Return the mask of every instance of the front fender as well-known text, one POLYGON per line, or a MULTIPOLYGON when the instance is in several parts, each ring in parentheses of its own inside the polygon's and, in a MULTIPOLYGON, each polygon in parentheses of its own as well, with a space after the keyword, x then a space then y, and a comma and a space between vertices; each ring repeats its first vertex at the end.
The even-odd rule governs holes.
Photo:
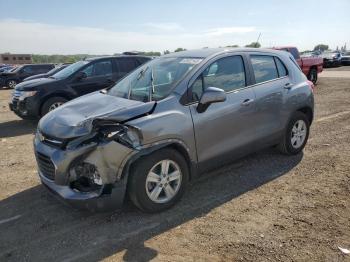
POLYGON ((190 177, 194 177, 196 174, 196 161, 190 157, 190 150, 182 140, 176 139, 169 139, 161 141, 146 145, 131 153, 122 161, 121 165, 117 174, 117 180, 127 180, 130 172, 130 166, 134 163, 140 158, 146 155, 148 155, 156 151, 166 147, 173 147, 178 150, 179 148, 182 154, 186 154, 184 156, 189 166, 190 172, 190 177))

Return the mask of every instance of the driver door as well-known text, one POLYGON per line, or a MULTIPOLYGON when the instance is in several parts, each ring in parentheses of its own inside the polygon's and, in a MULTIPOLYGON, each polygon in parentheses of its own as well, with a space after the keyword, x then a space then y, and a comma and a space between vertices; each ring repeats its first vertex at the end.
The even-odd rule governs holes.
POLYGON ((198 161, 205 170, 209 163, 218 164, 228 158, 234 158, 232 153, 240 151, 245 146, 253 142, 255 135, 254 115, 255 111, 255 95, 253 89, 247 86, 246 67, 243 56, 239 55, 219 58, 203 71, 190 88, 189 93, 192 97, 194 102, 190 105, 190 109, 194 126, 198 161), (198 102, 204 90, 209 87, 216 87, 225 90, 227 96, 226 101, 212 104, 204 112, 200 113, 197 110, 198 102), (207 161, 215 158, 217 161, 207 161))

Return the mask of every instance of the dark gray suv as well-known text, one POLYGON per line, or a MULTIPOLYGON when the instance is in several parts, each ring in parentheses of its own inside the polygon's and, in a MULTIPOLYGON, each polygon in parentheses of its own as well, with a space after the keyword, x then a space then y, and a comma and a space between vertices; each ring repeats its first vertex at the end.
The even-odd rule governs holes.
POLYGON ((34 143, 40 178, 43 184, 75 206, 87 208, 91 210, 100 210, 120 207, 127 193, 136 206, 147 212, 158 212, 170 207, 181 198, 188 182, 194 179, 204 171, 221 165, 233 159, 265 147, 277 145, 283 153, 291 155, 299 153, 307 142, 314 109, 313 86, 305 77, 292 56, 285 52, 260 49, 203 49, 170 54, 150 61, 129 74, 111 88, 89 94, 69 102, 46 115, 39 123, 34 143))

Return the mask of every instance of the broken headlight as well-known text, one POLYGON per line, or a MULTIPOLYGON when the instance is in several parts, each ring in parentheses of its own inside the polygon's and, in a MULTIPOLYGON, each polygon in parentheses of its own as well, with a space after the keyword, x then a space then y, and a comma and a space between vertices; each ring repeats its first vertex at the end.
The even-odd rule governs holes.
POLYGON ((102 121, 97 124, 98 128, 98 132, 102 135, 102 139, 105 139, 109 141, 115 141, 125 145, 133 148, 138 147, 141 143, 141 134, 140 130, 134 127, 121 124, 110 121, 102 121))

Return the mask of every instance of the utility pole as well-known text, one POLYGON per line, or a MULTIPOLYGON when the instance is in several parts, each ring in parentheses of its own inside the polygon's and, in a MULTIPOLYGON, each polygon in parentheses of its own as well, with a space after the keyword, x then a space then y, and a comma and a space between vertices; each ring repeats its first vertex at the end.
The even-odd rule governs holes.
POLYGON ((260 32, 256 42, 255 45, 256 48, 257 46, 257 44, 261 36, 261 32, 260 32))

